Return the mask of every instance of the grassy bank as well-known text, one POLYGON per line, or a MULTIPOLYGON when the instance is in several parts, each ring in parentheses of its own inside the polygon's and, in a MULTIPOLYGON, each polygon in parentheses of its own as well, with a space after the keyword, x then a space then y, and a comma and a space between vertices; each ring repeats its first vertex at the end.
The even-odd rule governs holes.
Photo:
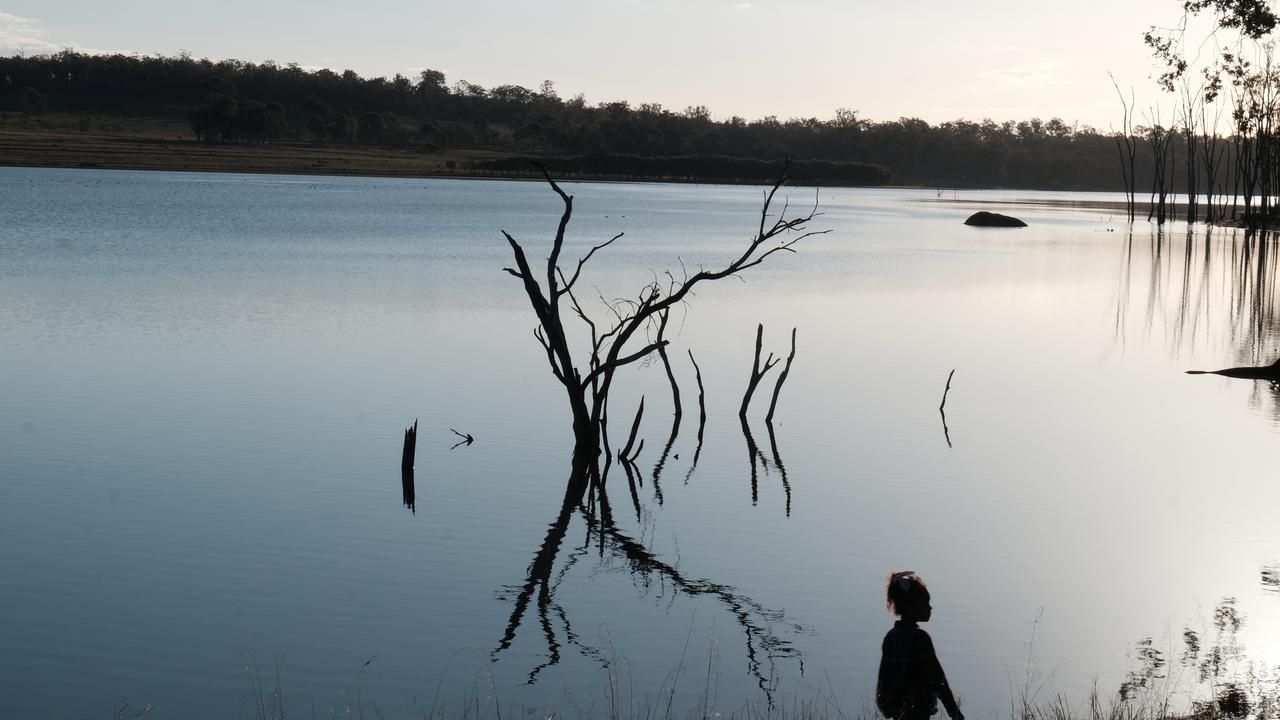
MULTIPOLYGON (((116 117, 107 115, 51 114, 29 123, 11 115, 0 121, 0 165, 34 167, 289 174, 420 178, 435 177, 530 178, 539 177, 529 160, 540 157, 558 177, 578 180, 735 183, 758 184, 771 181, 780 163, 733 158, 641 158, 633 156, 572 156, 544 155, 528 147, 519 152, 481 149, 454 149, 428 153, 420 146, 405 146, 320 143, 286 140, 265 144, 209 144, 195 141, 186 125, 173 119, 116 117)), ((855 186, 880 183, 853 180, 863 168, 852 163, 797 162, 791 171, 800 185, 855 186)))
POLYGON ((232 145, 208 145, 160 132, 141 133, 132 130, 75 132, 56 128, 22 128, 0 127, 0 164, 11 166, 145 170, 230 172, 407 177, 427 177, 471 174, 462 169, 485 156, 472 156, 462 153, 428 155, 382 148, 281 142, 266 146, 232 145))

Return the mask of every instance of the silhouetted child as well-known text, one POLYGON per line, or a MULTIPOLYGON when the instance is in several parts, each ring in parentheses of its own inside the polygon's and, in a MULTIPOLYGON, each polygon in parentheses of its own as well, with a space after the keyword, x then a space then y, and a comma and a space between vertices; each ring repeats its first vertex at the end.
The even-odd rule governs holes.
POLYGON ((963 716, 953 696, 929 636, 918 624, 931 618, 930 595, 924 581, 911 571, 893 572, 888 581, 886 607, 900 618, 884 637, 876 694, 877 706, 886 718, 893 720, 926 720, 937 711, 937 700, 941 701, 952 720, 963 720, 963 716))

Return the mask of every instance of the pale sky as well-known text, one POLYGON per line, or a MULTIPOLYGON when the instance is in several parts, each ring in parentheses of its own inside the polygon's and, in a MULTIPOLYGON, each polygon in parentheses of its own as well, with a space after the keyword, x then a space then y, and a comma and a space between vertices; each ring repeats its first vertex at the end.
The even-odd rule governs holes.
POLYGON ((1179 19, 1181 0, 1078 0, 1074 2, 915 0, 540 0, 474 0, 448 3, 429 0, 222 0, 212 3, 135 0, 0 0, 0 53, 48 51, 71 47, 93 50, 172 54, 184 49, 199 57, 295 62, 308 67, 350 68, 365 76, 413 74, 425 67, 444 71, 450 83, 463 79, 486 87, 514 83, 534 89, 550 78, 563 98, 582 92, 589 101, 656 102, 675 110, 706 104, 714 117, 833 117, 837 108, 848 107, 875 121, 913 115, 934 123, 956 118, 997 120, 1058 117, 1104 129, 1118 124, 1119 107, 1107 70, 1124 86, 1134 86, 1144 107, 1160 97, 1153 87, 1154 66, 1140 36, 1152 24, 1172 25, 1179 19))

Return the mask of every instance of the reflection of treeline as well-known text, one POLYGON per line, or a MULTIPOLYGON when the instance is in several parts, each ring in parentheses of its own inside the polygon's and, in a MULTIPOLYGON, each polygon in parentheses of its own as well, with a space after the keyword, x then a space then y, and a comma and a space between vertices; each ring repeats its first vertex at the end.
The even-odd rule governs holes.
MULTIPOLYGON (((873 123, 851 110, 838 110, 830 121, 811 118, 713 119, 704 105, 674 111, 655 104, 589 103, 580 95, 565 100, 548 81, 535 90, 509 84, 486 89, 463 80, 448 85, 442 72, 426 69, 414 77, 364 78, 351 71, 306 70, 294 64, 199 60, 188 57, 92 55, 66 51, 52 55, 0 58, 0 111, 96 113, 187 119, 195 136, 209 142, 264 142, 279 139, 320 143, 361 143, 422 151, 487 149, 548 158, 614 158, 636 169, 648 162, 670 169, 674 158, 686 158, 684 169, 662 172, 675 175, 694 170, 689 177, 756 176, 751 165, 731 158, 779 158, 788 154, 803 163, 828 162, 830 166, 810 166, 829 182, 883 182, 882 174, 868 166, 886 168, 893 183, 925 185, 1116 189, 1121 187, 1112 137, 1087 128, 1078 128, 1057 120, 995 123, 960 120, 933 125, 911 118, 873 123)), ((611 167, 609 175, 648 174, 611 167)))
MULTIPOLYGON (((543 157, 538 160, 553 174, 567 176, 590 176, 616 178, 649 178, 673 180, 698 179, 702 180, 768 182, 777 178, 784 168, 783 162, 724 156, 647 156, 598 153, 571 157, 543 157)), ((796 182, 838 185, 879 185, 889 182, 889 172, 883 167, 866 163, 819 160, 798 160, 791 163, 790 174, 796 182)), ((504 175, 524 173, 535 174, 530 157, 505 157, 474 164, 474 168, 482 172, 491 171, 504 175)))

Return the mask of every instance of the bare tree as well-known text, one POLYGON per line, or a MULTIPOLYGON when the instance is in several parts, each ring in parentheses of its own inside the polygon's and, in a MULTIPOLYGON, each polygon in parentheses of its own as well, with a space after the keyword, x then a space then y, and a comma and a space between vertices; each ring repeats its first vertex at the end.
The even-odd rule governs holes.
POLYGON ((1161 125, 1159 108, 1154 108, 1149 116, 1150 125, 1146 134, 1153 160, 1151 203, 1148 214, 1148 222, 1154 217, 1158 224, 1163 224, 1171 215, 1168 198, 1173 182, 1171 174, 1173 162, 1171 143, 1174 131, 1165 128, 1161 125))
POLYGON ((591 248, 569 272, 561 266, 561 254, 573 207, 573 199, 543 170, 544 178, 563 203, 563 210, 545 267, 535 273, 521 244, 504 230, 517 267, 503 270, 521 281, 539 323, 533 332, 545 352, 552 373, 565 390, 571 413, 574 437, 573 474, 585 493, 587 479, 600 476, 597 465, 602 439, 602 422, 615 375, 619 369, 643 359, 669 343, 668 339, 648 339, 643 331, 655 324, 662 314, 685 300, 700 283, 736 276, 780 252, 794 252, 794 244, 805 238, 826 232, 808 229, 817 214, 817 202, 805 213, 788 217, 788 202, 775 215, 771 212, 777 193, 789 179, 785 166, 781 177, 765 192, 758 227, 742 252, 717 269, 701 269, 690 275, 686 270, 680 279, 668 271, 665 282, 656 279, 643 286, 635 297, 608 304, 611 320, 607 325, 594 321, 573 292, 589 259, 622 237, 621 233, 591 248), (574 346, 565 325, 565 312, 575 314, 588 329, 591 338, 585 352, 574 346))
POLYGON ((1135 172, 1137 143, 1133 130, 1133 109, 1134 101, 1132 87, 1127 101, 1113 75, 1111 77, 1122 106, 1123 118, 1121 129, 1114 137, 1117 148, 1125 188, 1127 213, 1130 222, 1134 222, 1136 211, 1136 176, 1135 172))
POLYGON ((1182 85, 1182 117, 1182 135, 1185 151, 1183 159, 1187 198, 1186 219, 1187 223, 1194 223, 1198 218, 1198 194, 1199 182, 1197 154, 1202 151, 1198 124, 1197 109, 1203 109, 1202 88, 1193 91, 1185 80, 1182 85))
POLYGON ((1212 125, 1208 122, 1206 107, 1208 103, 1200 103, 1200 124, 1201 133, 1200 142, 1202 149, 1201 156, 1205 181, 1205 222, 1211 223, 1223 216, 1216 207, 1214 199, 1216 191, 1220 196, 1225 195, 1225 190, 1218 191, 1219 176, 1228 147, 1227 143, 1219 136, 1217 129, 1221 122, 1221 107, 1217 108, 1212 125))

